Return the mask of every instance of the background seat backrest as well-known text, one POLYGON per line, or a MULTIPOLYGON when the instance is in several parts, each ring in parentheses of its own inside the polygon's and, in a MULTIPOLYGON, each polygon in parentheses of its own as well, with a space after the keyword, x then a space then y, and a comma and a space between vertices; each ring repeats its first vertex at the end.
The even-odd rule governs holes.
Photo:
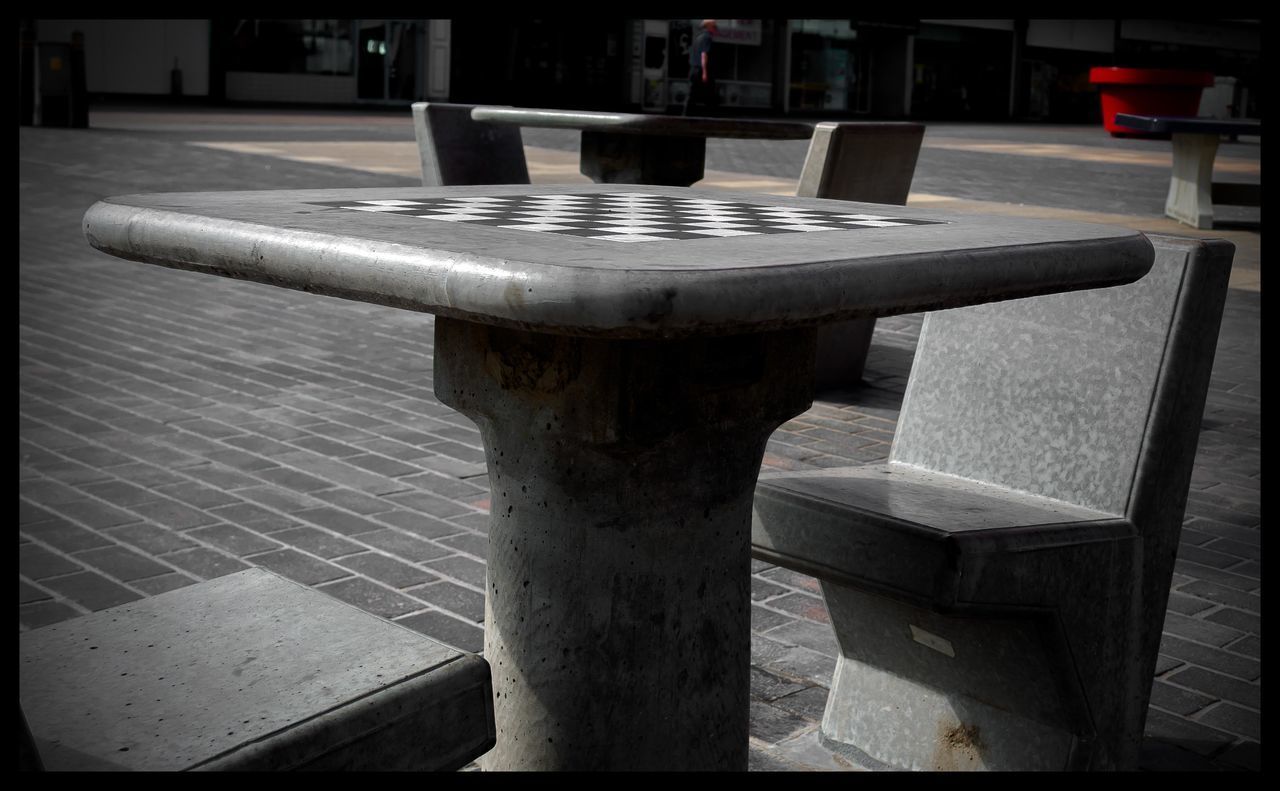
POLYGON ((424 102, 411 105, 422 166, 424 186, 445 186, 499 184, 529 184, 530 180, 519 127, 476 122, 471 119, 472 105, 424 102))

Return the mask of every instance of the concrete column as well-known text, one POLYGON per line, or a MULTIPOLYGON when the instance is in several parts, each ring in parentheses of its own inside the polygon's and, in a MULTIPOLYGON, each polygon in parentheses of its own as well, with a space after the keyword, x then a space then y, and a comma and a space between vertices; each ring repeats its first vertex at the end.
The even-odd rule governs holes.
POLYGON ((687 187, 704 178, 706 138, 660 135, 616 133, 582 130, 581 135, 580 172, 597 183, 643 184, 687 187))
POLYGON ((484 653, 493 670, 498 745, 480 762, 486 770, 746 770, 748 746, 750 514, 754 487, 767 438, 778 425, 810 405, 815 332, 811 329, 685 340, 606 340, 510 330, 440 317, 436 319, 436 397, 475 420, 483 433, 492 491, 484 653))

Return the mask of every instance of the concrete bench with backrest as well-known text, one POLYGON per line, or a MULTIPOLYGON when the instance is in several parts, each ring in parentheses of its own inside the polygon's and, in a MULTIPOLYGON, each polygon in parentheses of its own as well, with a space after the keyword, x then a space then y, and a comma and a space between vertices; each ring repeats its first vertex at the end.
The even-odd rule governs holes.
POLYGON ((841 652, 821 727, 823 742, 869 765, 916 769, 1135 769, 1233 253, 1230 243, 1152 236, 1157 258, 1149 275, 1130 285, 930 313, 924 323, 888 463, 857 467, 760 475, 752 536, 754 556, 819 578, 841 652))
POLYGON ((495 730, 491 681, 487 662, 261 569, 251 569, 20 634, 20 724, 26 727, 19 756, 31 767, 52 770, 454 770, 462 767, 494 746, 495 730))
POLYGON ((1258 184, 1213 182, 1214 164, 1221 136, 1261 135, 1261 121, 1252 119, 1230 120, 1121 114, 1116 115, 1116 123, 1149 132, 1168 134, 1172 137, 1173 157, 1172 172, 1165 210, 1166 215, 1198 229, 1213 228, 1215 204, 1243 206, 1261 206, 1261 188, 1258 184))
MULTIPOLYGON (((905 122, 822 122, 815 125, 796 191, 797 196, 905 206, 925 130, 924 124, 905 122)), ((416 137, 420 150, 424 186, 441 186, 530 182, 519 127, 475 122, 470 115, 475 106, 419 102, 412 106, 416 137)), ((818 389, 854 385, 860 381, 874 330, 874 317, 826 325, 819 330, 815 382, 818 389)), ((716 119, 717 124, 730 124, 732 119, 716 119)))

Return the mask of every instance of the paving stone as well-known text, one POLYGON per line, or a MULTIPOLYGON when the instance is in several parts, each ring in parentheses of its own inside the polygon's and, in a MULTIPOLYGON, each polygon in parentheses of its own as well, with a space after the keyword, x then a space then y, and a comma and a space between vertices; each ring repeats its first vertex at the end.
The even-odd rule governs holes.
POLYGON ((776 567, 765 572, 760 572, 761 576, 770 581, 817 595, 821 593, 820 583, 817 579, 804 574, 780 567, 776 567))
POLYGON ((155 491, 160 494, 199 509, 206 509, 223 505, 234 504, 240 502, 238 498, 224 492, 219 489, 194 482, 186 482, 156 487, 155 491))
MULTIPOLYGON (((130 464, 113 467, 111 471, 115 476, 138 486, 150 488, 157 486, 181 482, 186 479, 167 469, 163 469, 151 464, 138 462, 130 464)), ((160 499, 159 494, 147 499, 150 500, 160 499)))
POLYGON ((19 611, 19 618, 20 626, 27 629, 34 629, 78 617, 81 613, 64 602, 58 601, 40 601, 32 603, 20 604, 19 611))
POLYGON ((203 580, 211 579, 249 568, 247 564, 224 553, 205 547, 195 547, 168 553, 163 557, 167 562, 203 580))
POLYGON ((768 702, 804 689, 804 685, 774 675, 752 666, 750 670, 750 693, 752 698, 768 702))
POLYGON ((1255 634, 1261 634, 1261 615, 1250 613, 1235 609, 1225 607, 1203 616, 1205 620, 1225 625, 1244 632, 1255 634))
POLYGON ((1222 647, 1241 636, 1240 632, 1233 628, 1181 615, 1175 612, 1167 612, 1164 624, 1164 632, 1193 641, 1217 647, 1222 647))
POLYGON ((139 521, 139 516, 162 526, 180 530, 218 522, 217 518, 203 511, 167 498, 150 502, 133 505, 129 508, 137 516, 131 521, 139 521))
POLYGON ((26 604, 37 601, 47 600, 51 600, 52 596, 47 592, 23 580, 19 579, 19 604, 26 604))
POLYGON ((452 536, 436 539, 436 543, 451 549, 464 552, 481 560, 487 559, 488 545, 488 538, 484 535, 480 535, 470 532, 464 532, 452 536))
POLYGON ((90 611, 97 611, 143 598, 141 595, 95 572, 83 571, 82 572, 43 580, 41 584, 90 611))
POLYGON ((1194 666, 1189 666, 1167 676, 1167 681, 1218 699, 1225 699, 1255 709, 1261 708, 1261 686, 1203 668, 1194 666))
POLYGON ((244 528, 223 523, 188 530, 186 535, 224 550, 233 555, 241 557, 280 548, 282 544, 278 541, 267 539, 244 528))
POLYGON ((1183 748, 1167 741, 1149 736, 1142 743, 1139 760, 1139 764, 1143 771, 1152 772, 1206 772, 1225 771, 1222 767, 1203 755, 1183 748))
POLYGON ((403 589, 435 581, 439 579, 435 574, 383 554, 375 552, 364 552, 359 554, 349 555, 335 561, 339 565, 395 588, 403 589))
POLYGON ((38 465, 38 469, 48 477, 69 485, 76 485, 114 479, 112 475, 99 469, 68 460, 53 463, 38 465))
POLYGON ((454 617, 442 612, 431 610, 401 618, 394 621, 400 624, 456 649, 473 653, 481 653, 484 649, 484 632, 482 627, 454 617))
POLYGON ((52 547, 65 553, 73 553, 81 550, 104 546, 108 546, 113 543, 96 532, 78 526, 64 519, 56 518, 47 521, 24 525, 20 528, 22 534, 52 547))
POLYGON ((81 490, 94 497, 125 508, 138 504, 162 499, 160 495, 151 489, 121 480, 115 480, 84 485, 81 490))
POLYGON ((750 703, 750 736, 772 744, 792 736, 809 727, 811 723, 788 712, 775 708, 768 704, 753 700, 750 703))
POLYGON ((1228 733, 1157 709, 1149 709, 1145 732, 1147 737, 1188 749, 1202 756, 1210 757, 1235 741, 1235 737, 1228 733))
POLYGON ((826 688, 813 686, 779 697, 772 701, 772 705, 777 708, 815 724, 820 723, 823 717, 829 693, 826 688))
POLYGON ((414 491, 387 495, 387 499, 405 507, 444 519, 470 512, 472 509, 457 502, 422 491, 414 491))
MULTIPOLYGON (((49 507, 60 515, 91 529, 98 529, 141 521, 137 515, 96 500, 84 499, 71 502, 53 504, 49 507)), ((145 507, 143 504, 135 507, 145 507)))
POLYGON ((468 462, 444 455, 439 454, 420 459, 417 463, 422 466, 458 479, 469 479, 483 476, 487 477, 487 467, 483 461, 477 462, 468 462))
POLYGON ((465 530, 462 526, 413 511, 395 510, 373 515, 372 519, 391 525, 427 539, 435 539, 459 534, 465 530))
POLYGON ((281 462, 289 464, 325 480, 331 486, 339 486, 354 489, 373 495, 381 495, 407 491, 413 488, 408 484, 402 483, 392 478, 350 465, 344 460, 337 460, 304 451, 277 457, 281 462))
POLYGON ((478 623, 484 622, 485 614, 485 599, 484 595, 446 580, 442 580, 411 589, 409 593, 414 597, 433 605, 442 610, 469 618, 478 623))
POLYGON ((311 496, 329 503, 343 509, 363 515, 379 514, 394 509, 396 505, 381 498, 350 489, 336 488, 311 493, 311 496))
POLYGON ((283 549, 277 551, 256 555, 253 559, 254 565, 261 566, 302 584, 313 585, 351 576, 350 572, 332 564, 291 549, 283 549))
POLYGON ((1215 608, 1214 602, 1174 591, 1170 595, 1168 602, 1168 609, 1183 615, 1191 616, 1215 608))
POLYGON ((774 611, 758 605, 753 605, 751 609, 751 628, 753 633, 764 633, 783 624, 793 622, 794 618, 788 615, 774 611))
POLYGON ((420 604, 385 587, 360 577, 351 577, 336 582, 316 587, 317 589, 368 612, 390 619, 422 609, 420 604))
POLYGON ((828 624, 830 619, 822 597, 801 593, 792 593, 765 601, 766 606, 821 624, 828 624))
POLYGON ((226 449, 204 454, 207 459, 244 472, 256 472, 278 466, 277 462, 260 455, 233 448, 226 449))
POLYGON ((158 594, 195 584, 195 580, 181 573, 173 572, 171 573, 133 581, 131 585, 149 596, 158 594))
POLYGON ((359 447, 324 437, 307 434, 306 436, 288 440, 293 445, 333 458, 343 458, 362 454, 367 451, 359 447))
POLYGON ((482 485, 435 472, 429 472, 404 477, 400 479, 403 483, 409 484, 419 490, 423 490, 442 497, 458 500, 466 500, 488 494, 487 475, 483 478, 479 479, 482 485))
POLYGON ((1160 652, 1174 658, 1207 667, 1247 681, 1254 681, 1259 679, 1261 672, 1261 663, 1255 658, 1240 655, 1233 647, 1225 650, 1203 645, 1168 634, 1163 634, 1160 645, 1160 652))
POLYGON ((1182 660, 1162 653, 1158 655, 1154 673, 1157 678, 1172 670, 1182 666, 1186 663, 1182 660))
POLYGON ((293 515, 297 518, 345 535, 351 536, 370 533, 384 528, 364 517, 326 506, 297 511, 293 515))
POLYGON ((316 503, 313 499, 302 494, 268 484, 236 490, 236 494, 242 498, 278 511, 290 514, 315 507, 316 503))
POLYGON ((807 620, 792 620, 791 622, 768 631, 769 638, 781 642, 802 646, 817 652, 832 656, 838 655, 838 647, 833 630, 828 624, 817 623, 807 620))
POLYGON ((475 464, 483 464, 485 459, 483 450, 451 440, 445 440, 426 445, 423 449, 464 462, 475 464))
POLYGON ((478 534, 487 536, 489 532, 490 515, 486 512, 477 512, 479 511, 459 515, 454 517, 451 517, 446 521, 451 524, 459 525, 478 534))
POLYGON ((1155 679, 1153 683, 1150 704, 1172 713, 1185 716, 1193 714, 1204 709, 1217 699, 1155 679))
POLYGON ((331 488, 333 484, 327 480, 286 467, 277 467, 256 472, 255 475, 276 485, 293 491, 305 493, 323 489, 331 488))
POLYGON ((172 572, 171 567, 122 546, 112 546, 82 551, 75 554, 76 560, 93 567, 118 580, 128 582, 148 577, 152 577, 172 572))
POLYGON ((364 546, 335 535, 328 531, 308 526, 301 526, 271 533, 272 538, 292 547, 295 547, 322 558, 331 559, 361 552, 365 550, 364 546))
POLYGON ((1195 719, 1200 723, 1253 740, 1261 740, 1261 715, 1259 711, 1251 710, 1226 702, 1221 702, 1199 714, 1195 719))
POLYGON ((1261 771, 1261 764, 1262 760, 1260 743, 1255 741, 1246 741, 1232 746, 1218 756, 1218 760, 1225 764, 1253 771, 1261 771))
POLYGON ((1260 613, 1261 597, 1257 595, 1242 592, 1236 589, 1203 580, 1195 580, 1178 587, 1178 592, 1188 594, 1212 602, 1224 605, 1255 614, 1260 613))
POLYGON ((481 591, 485 590, 486 573, 484 564, 465 556, 459 555, 453 555, 448 557, 423 563, 425 567, 444 576, 452 578, 481 591))
POLYGON ((69 574, 84 570, 80 564, 62 555, 56 554, 38 545, 32 544, 24 544, 19 547, 19 570, 21 574, 32 580, 41 580, 52 577, 69 574))
MULTIPOLYGON (((389 528, 360 534, 359 540, 367 545, 412 562, 422 562, 444 557, 451 554, 452 550, 403 532, 389 528)), ((483 564, 479 564, 483 569, 483 564)))
POLYGON ((1227 644, 1225 647, 1234 652, 1243 654, 1255 658, 1260 658, 1261 651, 1260 642, 1257 636, 1247 635, 1240 639, 1227 644))
POLYGON ((224 492, 257 485, 261 483, 260 479, 218 464, 203 463, 195 466, 184 467, 182 471, 184 475, 197 479, 210 486, 224 492))

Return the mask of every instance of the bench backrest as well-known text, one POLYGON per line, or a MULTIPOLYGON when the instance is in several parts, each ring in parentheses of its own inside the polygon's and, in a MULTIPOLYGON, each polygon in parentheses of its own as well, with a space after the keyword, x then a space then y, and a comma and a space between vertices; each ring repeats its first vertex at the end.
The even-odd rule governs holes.
POLYGON ((1133 284, 935 312, 925 318, 889 460, 1011 488, 1129 517, 1143 533, 1160 529, 1170 517, 1180 526, 1204 406, 1234 246, 1224 241, 1152 236, 1156 260, 1149 274, 1133 284))
POLYGON ((412 105, 415 132, 421 160, 424 186, 443 186, 501 184, 526 184, 530 181, 519 127, 472 121, 470 113, 474 106, 432 102, 419 102, 412 105))
POLYGON ((815 127, 797 189, 797 196, 900 205, 906 204, 925 129, 924 124, 905 122, 821 122, 815 127))

